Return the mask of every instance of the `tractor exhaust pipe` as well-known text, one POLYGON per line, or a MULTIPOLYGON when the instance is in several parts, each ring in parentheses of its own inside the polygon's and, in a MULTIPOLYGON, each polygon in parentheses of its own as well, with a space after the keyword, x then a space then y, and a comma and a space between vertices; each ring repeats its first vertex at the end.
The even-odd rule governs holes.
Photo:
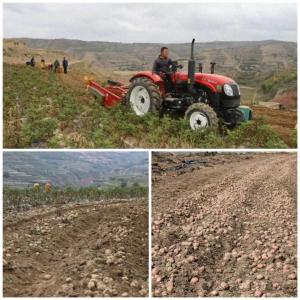
POLYGON ((215 68, 216 62, 212 62, 210 63, 211 67, 211 74, 214 74, 214 70, 215 68))
POLYGON ((191 56, 188 62, 188 88, 190 92, 193 90, 194 81, 195 73, 195 68, 194 51, 194 47, 195 39, 193 39, 191 45, 191 56))
POLYGON ((195 39, 193 38, 191 45, 191 55, 190 59, 193 60, 194 60, 194 47, 195 39))

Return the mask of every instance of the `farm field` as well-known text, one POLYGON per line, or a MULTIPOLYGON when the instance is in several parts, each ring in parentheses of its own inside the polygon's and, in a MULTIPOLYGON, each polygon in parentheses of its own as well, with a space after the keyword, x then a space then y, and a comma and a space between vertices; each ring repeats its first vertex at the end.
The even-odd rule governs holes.
POLYGON ((153 182, 152 193, 153 197, 152 210, 152 269, 153 295, 157 297, 199 297, 208 296, 231 297, 297 297, 297 235, 296 154, 281 153, 255 154, 246 153, 236 154, 217 154, 213 155, 174 153, 156 153, 152 165, 153 182))
POLYGON ((148 290, 148 152, 137 152, 81 151, 72 152, 60 151, 6 151, 3 156, 3 295, 7 297, 147 297, 148 290))
MULTIPOLYGON (((280 129, 264 120, 269 111, 254 115, 254 120, 231 131, 221 127, 220 132, 211 130, 191 131, 186 120, 167 117, 159 118, 150 114, 142 118, 137 116, 132 112, 122 105, 109 109, 104 108, 99 101, 94 99, 86 90, 83 79, 85 72, 81 65, 76 66, 69 75, 49 73, 43 70, 28 68, 24 66, 4 64, 4 147, 9 148, 135 148, 196 148, 228 148, 232 147, 241 148, 279 148, 296 147, 296 112, 292 112, 292 117, 287 124, 282 122, 280 129)), ((289 110, 281 111, 277 110, 278 118, 281 122, 290 112, 289 110)))
POLYGON ((70 296, 74 297, 117 296, 129 296, 144 297, 148 295, 148 201, 144 198, 133 198, 127 197, 96 201, 61 204, 56 202, 50 204, 17 211, 15 207, 7 207, 4 219, 4 234, 3 259, 4 271, 3 280, 4 296, 14 297, 23 296, 29 297, 70 296))
MULTIPOLYGON (((297 73, 295 67, 296 55, 294 43, 268 42, 240 43, 216 43, 217 49, 211 43, 197 44, 199 58, 208 66, 211 59, 218 56, 217 71, 235 79, 241 86, 241 104, 250 106, 254 111, 254 120, 230 131, 222 126, 217 130, 209 130, 191 131, 186 120, 172 118, 166 115, 162 119, 150 114, 142 119, 122 104, 110 109, 105 109, 100 101, 87 92, 84 80, 85 75, 104 85, 109 78, 127 83, 130 77, 139 70, 149 69, 156 54, 157 44, 135 44, 134 49, 130 44, 91 42, 92 43, 66 40, 6 39, 4 45, 4 148, 11 148, 292 148, 296 148, 297 98, 297 73), (56 74, 40 69, 38 64, 36 68, 24 67, 24 60, 34 54, 38 62, 42 56, 52 60, 56 57, 66 55, 70 60, 69 74, 56 74), (285 57, 284 65, 278 61, 278 57, 285 57), (276 109, 276 105, 282 105, 284 109, 276 109), (98 47, 102 54, 97 54, 98 47), (140 56, 139 52, 148 54, 140 56), (264 70, 262 75, 258 70, 264 70)), ((174 44, 172 56, 181 57, 188 53, 188 44, 174 44)))

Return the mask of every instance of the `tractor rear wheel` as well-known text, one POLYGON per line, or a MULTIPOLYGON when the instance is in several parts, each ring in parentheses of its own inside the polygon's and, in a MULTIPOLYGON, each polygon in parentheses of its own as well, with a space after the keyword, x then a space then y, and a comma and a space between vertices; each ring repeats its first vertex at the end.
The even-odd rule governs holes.
POLYGON ((153 83, 153 82, 146 78, 141 77, 134 80, 130 86, 126 95, 126 105, 130 106, 133 110, 138 116, 142 116, 150 112, 155 114, 159 114, 161 108, 162 98, 158 86, 153 83))
POLYGON ((189 122, 189 124, 192 130, 194 130, 202 128, 217 128, 218 126, 218 119, 216 114, 212 107, 206 104, 202 103, 195 103, 191 105, 190 105, 186 111, 185 113, 185 117, 189 122))

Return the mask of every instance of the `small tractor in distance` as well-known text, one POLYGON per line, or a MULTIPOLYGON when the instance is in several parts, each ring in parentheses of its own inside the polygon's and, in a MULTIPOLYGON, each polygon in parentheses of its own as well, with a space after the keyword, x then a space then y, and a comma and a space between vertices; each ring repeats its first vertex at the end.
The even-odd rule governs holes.
POLYGON ((150 71, 141 71, 134 75, 130 80, 129 86, 123 85, 122 83, 109 80, 108 85, 104 87, 91 80, 87 79, 87 88, 95 95, 102 98, 104 106, 111 107, 115 105, 121 101, 132 108, 136 115, 142 116, 150 112, 161 116, 165 113, 186 118, 192 130, 200 128, 211 127, 217 127, 220 121, 229 127, 234 127, 245 121, 251 120, 252 116, 252 112, 250 108, 245 106, 240 106, 240 90, 238 84, 231 78, 216 74, 214 74, 214 69, 215 63, 211 63, 211 73, 202 73, 202 64, 199 64, 199 72, 195 73, 196 63, 194 56, 194 45, 195 39, 192 40, 191 47, 191 55, 188 61, 188 72, 178 71, 183 68, 178 62, 174 62, 170 69, 164 71, 171 83, 171 89, 167 90, 165 80, 159 75, 150 71))

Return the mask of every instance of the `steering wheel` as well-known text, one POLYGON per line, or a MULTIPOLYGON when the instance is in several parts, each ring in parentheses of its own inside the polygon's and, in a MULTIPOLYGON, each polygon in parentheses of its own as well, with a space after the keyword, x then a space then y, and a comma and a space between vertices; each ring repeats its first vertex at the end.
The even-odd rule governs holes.
POLYGON ((169 67, 165 67, 162 71, 161 69, 161 73, 163 73, 167 75, 171 75, 177 71, 178 69, 182 69, 183 67, 180 63, 179 65, 177 61, 173 61, 173 64, 168 66, 169 67))
POLYGON ((175 72, 179 69, 182 69, 183 67, 180 63, 179 65, 177 61, 173 61, 173 64, 169 66, 171 72, 175 72))

